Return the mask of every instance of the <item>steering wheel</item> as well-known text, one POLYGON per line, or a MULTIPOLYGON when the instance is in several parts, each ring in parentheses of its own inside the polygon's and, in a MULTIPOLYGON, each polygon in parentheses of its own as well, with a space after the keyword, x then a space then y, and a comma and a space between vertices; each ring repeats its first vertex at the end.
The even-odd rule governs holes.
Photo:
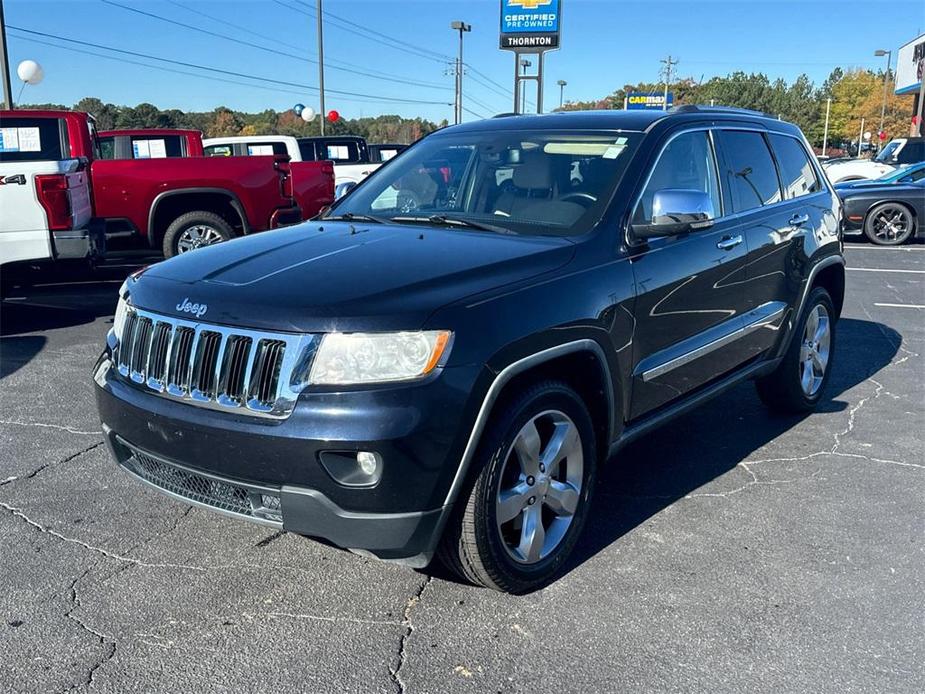
POLYGON ((572 200, 588 208, 599 200, 597 197, 591 194, 582 192, 573 192, 563 196, 558 200, 565 202, 572 200))

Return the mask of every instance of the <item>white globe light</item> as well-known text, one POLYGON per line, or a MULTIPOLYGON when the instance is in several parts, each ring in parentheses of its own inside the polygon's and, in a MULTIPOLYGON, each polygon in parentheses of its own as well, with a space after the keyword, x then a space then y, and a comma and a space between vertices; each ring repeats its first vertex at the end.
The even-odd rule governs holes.
POLYGON ((310 107, 305 107, 301 113, 301 117, 303 121, 308 122, 312 122, 316 115, 315 111, 310 107))
POLYGON ((44 71, 40 64, 32 60, 25 60, 20 62, 17 68, 17 75, 25 84, 35 85, 39 84, 44 78, 44 71))
POLYGON ((865 140, 870 140, 872 135, 873 134, 869 131, 865 131, 867 132, 864 132, 863 137, 865 140))

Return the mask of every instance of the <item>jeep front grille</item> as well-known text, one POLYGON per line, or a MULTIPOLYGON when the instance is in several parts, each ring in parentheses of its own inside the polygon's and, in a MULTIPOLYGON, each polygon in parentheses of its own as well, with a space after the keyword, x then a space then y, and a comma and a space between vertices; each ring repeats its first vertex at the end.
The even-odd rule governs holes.
POLYGON ((129 307, 114 356, 118 372, 127 383, 171 399, 197 406, 257 416, 282 418, 290 415, 298 394, 293 389, 293 372, 310 358, 314 336, 261 332, 186 321, 129 307))

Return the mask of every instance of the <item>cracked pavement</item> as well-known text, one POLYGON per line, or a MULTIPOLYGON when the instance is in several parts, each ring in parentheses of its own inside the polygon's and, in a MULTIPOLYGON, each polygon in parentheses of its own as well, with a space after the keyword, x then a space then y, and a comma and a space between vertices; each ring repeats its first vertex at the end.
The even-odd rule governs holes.
MULTIPOLYGON (((16 692, 176 692, 180 691, 409 692, 643 691, 914 692, 925 690, 925 526, 925 447, 921 426, 925 405, 925 310, 875 306, 879 303, 925 305, 925 274, 851 272, 828 397, 818 413, 806 418, 770 417, 748 383, 627 448, 602 470, 591 517, 568 572, 550 587, 528 596, 514 597, 460 585, 441 571, 425 574, 363 558, 304 539, 195 509, 149 491, 111 464, 99 433, 89 373, 109 324, 121 271, 116 268, 86 282, 37 287, 3 304, 0 320, 0 657, 0 690, 16 692)), ((925 270, 925 245, 885 252, 859 243, 845 253, 853 267, 925 270)))

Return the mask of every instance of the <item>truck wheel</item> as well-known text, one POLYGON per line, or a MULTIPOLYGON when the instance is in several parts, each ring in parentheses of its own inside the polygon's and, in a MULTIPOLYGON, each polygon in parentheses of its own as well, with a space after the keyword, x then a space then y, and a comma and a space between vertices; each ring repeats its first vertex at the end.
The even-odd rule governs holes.
POLYGON ((807 412, 814 409, 821 399, 830 375, 835 347, 835 312, 829 293, 823 287, 816 287, 809 295, 804 312, 799 321, 789 347, 783 359, 774 372, 757 380, 756 385, 760 399, 773 411, 790 414, 807 412))
POLYGON ((576 391, 557 381, 540 382, 494 412, 476 454, 467 486, 463 488, 440 544, 439 555, 443 563, 465 580, 501 591, 520 594, 536 589, 552 579, 562 567, 578 539, 587 516, 596 469, 596 448, 592 422, 586 406, 576 391))
POLYGON ((181 215, 169 225, 163 239, 163 255, 168 258, 203 247, 230 240, 235 236, 234 231, 230 224, 217 214, 205 211, 193 211, 181 215))
POLYGON ((914 234, 915 224, 912 214, 909 209, 902 205, 895 203, 887 202, 876 206, 869 212, 865 221, 864 230, 869 240, 875 244, 889 246, 902 245, 914 234))

